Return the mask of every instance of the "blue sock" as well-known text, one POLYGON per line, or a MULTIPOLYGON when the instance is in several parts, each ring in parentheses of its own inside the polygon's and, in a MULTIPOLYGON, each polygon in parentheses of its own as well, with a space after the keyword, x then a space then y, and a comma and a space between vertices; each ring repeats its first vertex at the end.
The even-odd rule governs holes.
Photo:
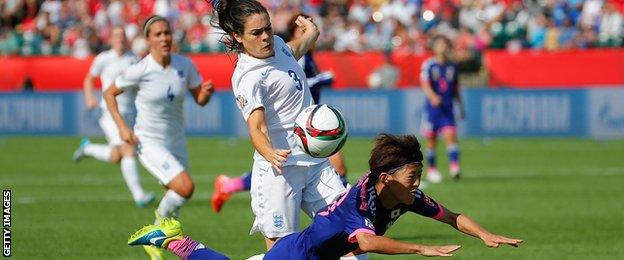
POLYGON ((244 186, 244 190, 250 190, 251 186, 251 180, 252 176, 251 172, 246 172, 240 177, 242 177, 244 186))
POLYGON ((205 247, 201 245, 197 248, 191 252, 187 259, 190 260, 228 260, 230 259, 226 256, 220 253, 209 248, 205 247))
POLYGON ((433 168, 437 167, 436 166, 435 157, 436 157, 434 149, 431 149, 427 148, 426 150, 426 154, 428 163, 428 167, 433 168))
POLYGON ((456 144, 452 145, 450 145, 447 147, 447 151, 450 162, 453 163, 457 164, 459 161, 459 146, 456 144))

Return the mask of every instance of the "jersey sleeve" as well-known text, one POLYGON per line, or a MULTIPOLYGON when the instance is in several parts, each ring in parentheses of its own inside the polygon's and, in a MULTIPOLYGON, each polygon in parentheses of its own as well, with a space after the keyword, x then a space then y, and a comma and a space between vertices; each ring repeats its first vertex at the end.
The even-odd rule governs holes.
POLYGON ((422 63, 421 67, 420 78, 421 82, 428 82, 430 78, 429 75, 431 64, 430 60, 426 60, 426 61, 422 63))
POLYGON ((138 87, 140 81, 142 76, 143 68, 143 64, 144 63, 140 62, 129 67, 118 76, 115 80, 115 84, 118 88, 123 90, 135 87, 138 87))
POLYGON ((246 121, 253 110, 261 107, 265 107, 264 102, 265 90, 262 84, 251 77, 244 77, 239 83, 239 85, 235 88, 234 92, 237 105, 241 112, 246 121))
POLYGON ((104 68, 104 59, 102 54, 100 54, 95 57, 91 66, 89 70, 89 74, 93 76, 100 76, 104 68))
POLYGON ((187 71, 188 79, 188 84, 187 88, 192 89, 196 88, 200 86, 203 80, 196 67, 192 62, 193 61, 188 60, 188 67, 187 71))
POLYGON ((359 233, 367 233, 372 235, 376 235, 375 228, 373 222, 373 217, 368 211, 360 209, 357 204, 357 199, 353 200, 347 200, 349 209, 345 211, 348 212, 344 218, 345 227, 345 231, 349 234, 348 239, 348 243, 356 243, 357 241, 356 235, 359 233))
POLYGON ((443 206, 435 201, 418 189, 415 194, 415 200, 413 204, 409 206, 408 210, 417 214, 428 217, 433 218, 437 220, 441 219, 445 214, 443 206))

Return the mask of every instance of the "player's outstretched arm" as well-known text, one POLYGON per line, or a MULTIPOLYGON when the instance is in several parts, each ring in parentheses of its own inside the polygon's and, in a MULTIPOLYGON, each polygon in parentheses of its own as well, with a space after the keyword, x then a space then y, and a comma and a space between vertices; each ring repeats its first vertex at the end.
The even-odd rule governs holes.
POLYGON ((268 133, 268 129, 265 122, 265 117, 264 108, 260 107, 252 111, 247 120, 248 131, 253 144, 257 151, 280 173, 283 165, 286 161, 287 157, 290 153, 290 150, 274 149, 270 140, 268 133))
POLYGON ((310 50, 315 43, 319 36, 320 32, 315 24, 311 20, 311 18, 306 18, 303 16, 298 16, 295 22, 299 27, 303 27, 304 32, 302 36, 295 40, 288 42, 287 45, 292 49, 294 58, 296 60, 298 60, 310 50))
POLYGON ((210 98, 214 92, 214 84, 210 80, 203 83, 199 86, 195 88, 191 89, 192 96, 193 96, 196 103, 201 106, 204 106, 209 102, 210 98))
POLYGON ((358 233, 356 236, 360 249, 365 252, 372 252, 382 254, 419 254, 425 256, 452 256, 453 253, 462 247, 459 245, 431 246, 422 245, 395 240, 387 237, 374 235, 366 233, 358 233))
POLYGON ((97 100, 93 92, 93 83, 94 77, 89 73, 88 72, 83 82, 83 87, 85 98, 85 103, 88 110, 90 110, 94 109, 97 105, 97 100))
POLYGON ((130 128, 126 125, 125 121, 121 115, 118 108, 118 104, 116 100, 116 96, 122 94, 123 90, 119 89, 114 83, 103 93, 103 97, 106 103, 108 109, 115 122, 119 129, 119 133, 122 140, 131 145, 136 145, 138 140, 130 128))
POLYGON ((491 233, 482 227, 475 221, 469 217, 465 215, 452 212, 444 208, 445 212, 445 215, 440 221, 444 222, 454 227, 458 230, 464 233, 478 238, 482 240, 486 246, 491 247, 497 247, 502 244, 506 244, 512 246, 517 247, 524 241, 519 239, 509 238, 491 233))

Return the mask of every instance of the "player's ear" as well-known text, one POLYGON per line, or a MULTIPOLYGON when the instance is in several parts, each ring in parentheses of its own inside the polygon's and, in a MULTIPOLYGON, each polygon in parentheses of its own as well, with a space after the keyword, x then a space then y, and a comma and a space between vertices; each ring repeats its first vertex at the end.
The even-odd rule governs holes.
POLYGON ((385 184, 386 184, 388 180, 388 176, 390 176, 386 173, 388 172, 382 172, 379 177, 379 181, 385 184))
POLYGON ((232 35, 235 40, 236 42, 237 40, 237 42, 242 44, 243 40, 242 35, 239 34, 235 32, 233 32, 232 35))

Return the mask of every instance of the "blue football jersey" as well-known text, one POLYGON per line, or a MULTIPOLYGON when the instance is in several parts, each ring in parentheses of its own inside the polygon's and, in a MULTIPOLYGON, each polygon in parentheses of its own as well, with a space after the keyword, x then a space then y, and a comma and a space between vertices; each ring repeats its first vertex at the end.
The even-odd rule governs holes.
POLYGON ((337 259, 346 254, 353 251, 359 247, 356 236, 359 233, 367 233, 375 235, 384 235, 390 226, 405 212, 413 212, 428 217, 439 219, 444 215, 443 207, 419 190, 415 192, 416 199, 412 205, 400 204, 391 209, 386 209, 382 207, 377 197, 373 182, 369 183, 368 173, 359 182, 344 193, 339 199, 316 214, 311 225, 301 232, 292 234, 279 240, 271 250, 265 255, 265 259, 337 259))
POLYGON ((437 108, 433 108, 427 99, 427 110, 436 109, 441 109, 452 113, 453 109, 453 100, 458 87, 458 71, 457 67, 454 63, 448 62, 441 64, 439 63, 432 57, 423 62, 421 69, 421 82, 429 82, 434 92, 440 96, 442 100, 441 106, 437 108))

